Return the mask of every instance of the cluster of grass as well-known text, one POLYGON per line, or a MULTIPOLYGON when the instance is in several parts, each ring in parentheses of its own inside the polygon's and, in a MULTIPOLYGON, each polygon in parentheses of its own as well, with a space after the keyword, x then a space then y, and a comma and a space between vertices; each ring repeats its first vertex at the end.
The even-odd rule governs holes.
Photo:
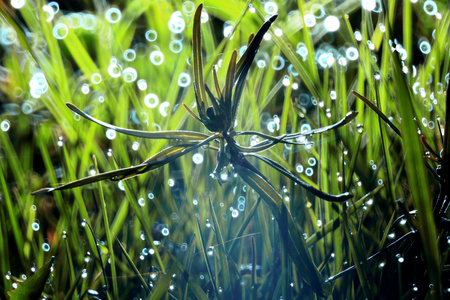
MULTIPOLYGON (((215 86, 211 70, 215 64, 222 87, 233 50, 247 45, 249 33, 256 32, 268 14, 278 13, 278 19, 261 45, 242 95, 236 130, 258 131, 274 136, 328 126, 340 120, 351 110, 360 111, 356 120, 338 130, 307 137, 308 146, 278 145, 263 153, 306 182, 328 194, 352 193, 355 197, 344 203, 330 203, 312 195, 267 165, 249 159, 283 196, 282 217, 289 211, 296 223, 274 220, 281 213, 273 210, 240 178, 227 173, 228 181, 221 185, 210 176, 216 164, 217 151, 202 148, 156 170, 125 181, 103 182, 46 196, 30 196, 31 191, 118 168, 136 165, 175 142, 132 137, 109 131, 72 113, 65 104, 68 100, 96 118, 121 127, 150 131, 183 129, 208 133, 180 104, 193 107, 192 20, 197 3, 186 1, 131 1, 74 3, 77 12, 61 9, 53 15, 55 7, 42 1, 25 1, 22 8, 19 0, 0 4, 1 71, 0 76, 0 249, 1 298, 16 297, 119 299, 206 299, 210 298, 239 299, 310 299, 323 296, 332 299, 388 298, 442 298, 450 293, 448 232, 444 214, 432 214, 441 189, 435 169, 443 161, 423 160, 426 149, 420 142, 420 135, 447 162, 450 141, 440 136, 450 125, 445 114, 450 58, 449 48, 450 14, 446 1, 273 1, 204 1, 205 12, 202 26, 204 74, 208 86, 215 86), (302 232, 318 276, 299 272, 306 267, 295 264, 289 239, 291 231, 302 232), (327 16, 336 16, 340 25, 336 32, 329 32, 336 19, 327 16), (313 19, 317 22, 312 28, 305 25, 313 19)), ((242 145, 257 142, 257 136, 235 137, 242 145)), ((442 163, 440 181, 448 182, 448 163, 442 163)))

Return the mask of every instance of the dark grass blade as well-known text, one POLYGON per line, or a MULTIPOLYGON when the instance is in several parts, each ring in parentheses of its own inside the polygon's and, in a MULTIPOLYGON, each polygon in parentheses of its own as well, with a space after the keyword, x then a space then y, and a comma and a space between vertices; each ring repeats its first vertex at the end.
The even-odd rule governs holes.
POLYGON ((149 292, 150 294, 150 289, 146 282, 140 273, 136 266, 120 241, 117 236, 115 236, 117 241, 117 243, 120 247, 125 257, 132 268, 132 269, 136 276, 138 276, 140 282, 148 294, 149 292))
POLYGON ((8 294, 12 300, 35 299, 39 299, 46 285, 46 282, 50 274, 50 271, 55 258, 53 257, 48 261, 34 274, 24 282, 19 282, 16 289, 8 293, 8 294))
POLYGON ((218 101, 211 91, 206 83, 205 84, 204 86, 207 93, 213 106, 213 107, 215 114, 215 115, 219 115, 221 112, 220 110, 218 101))
POLYGON ((193 24, 193 35, 192 39, 193 63, 194 85, 196 95, 197 107, 201 119, 206 115, 205 107, 207 103, 206 95, 204 87, 203 71, 202 60, 202 53, 201 30, 201 14, 203 7, 202 2, 197 8, 195 12, 193 24))
POLYGON ((159 131, 153 132, 147 131, 143 131, 123 128, 112 125, 99 120, 87 114, 71 103, 67 102, 66 104, 72 111, 89 120, 97 124, 109 129, 128 135, 142 138, 151 139, 167 139, 186 140, 193 141, 202 140, 209 136, 203 133, 188 131, 181 131, 183 130, 175 131, 159 131))
POLYGON ((443 149, 444 149, 443 153, 443 157, 448 157, 450 154, 450 138, 448 133, 450 133, 450 85, 447 89, 446 102, 445 107, 446 111, 445 116, 445 126, 444 133, 446 133, 444 137, 443 149))
POLYGON ((296 133, 288 134, 284 137, 284 140, 290 139, 294 139, 302 136, 306 136, 315 134, 322 133, 335 129, 339 128, 349 123, 354 119, 355 119, 359 112, 355 111, 349 111, 345 117, 336 123, 331 125, 316 129, 311 130, 309 131, 296 133))
MULTIPOLYGON (((79 271, 79 272, 66 295, 64 299, 67 300, 71 299, 74 294, 75 291, 77 286, 81 279, 82 274, 83 274, 82 270, 83 270, 86 268, 87 264, 87 262, 85 262, 79 271)), ((79 299, 79 296, 77 295, 74 296, 78 299, 79 299)))
POLYGON ((211 141, 214 140, 217 135, 213 135, 199 143, 192 145, 192 144, 172 146, 161 151, 139 165, 103 173, 70 182, 54 188, 44 188, 31 193, 31 195, 43 195, 58 190, 65 190, 103 180, 107 179, 115 181, 128 179, 141 174, 151 171, 164 165, 202 146, 207 144, 211 141))
POLYGON ((234 94, 231 111, 231 126, 233 126, 236 118, 240 102, 240 98, 245 84, 245 80, 248 72, 252 64, 261 42, 264 36, 275 21, 277 19, 277 15, 274 15, 265 22, 254 37, 250 36, 251 40, 246 50, 239 60, 236 67, 236 72, 234 77, 237 82, 234 94))
MULTIPOLYGON (((324 279, 315 266, 308 250, 304 239, 297 225, 294 221, 289 211, 287 211, 288 243, 287 247, 289 254, 297 268, 299 273, 307 284, 311 286, 316 293, 323 296, 331 293, 331 285, 327 284, 324 279)), ((269 207, 277 222, 280 223, 282 203, 283 199, 273 186, 262 176, 258 170, 254 167, 243 157, 239 162, 235 164, 235 169, 244 181, 258 193, 269 207)))
POLYGON ((212 68, 213 74, 215 87, 218 98, 220 103, 223 104, 223 96, 222 94, 220 85, 218 80, 216 68, 214 67, 212 68))
POLYGON ((362 95, 355 91, 353 91, 353 94, 367 105, 384 121, 393 129, 395 133, 401 137, 401 133, 400 131, 389 119, 379 108, 368 99, 362 95))
POLYGON ((222 94, 224 95, 224 101, 226 114, 231 117, 232 101, 232 96, 233 90, 235 83, 235 74, 236 66, 237 52, 235 49, 232 54, 227 72, 225 86, 224 86, 222 94))
POLYGON ((354 196, 348 192, 338 195, 331 195, 323 192, 315 188, 307 183, 303 181, 283 167, 283 166, 276 162, 266 157, 257 154, 249 153, 244 155, 247 156, 256 157, 290 179, 316 196, 320 198, 328 201, 337 202, 344 202, 352 198, 354 196))
POLYGON ((238 81, 241 76, 245 78, 246 74, 248 71, 249 67, 252 63, 257 52, 260 44, 264 36, 268 31, 270 27, 275 21, 279 15, 274 15, 268 19, 261 27, 256 34, 252 39, 246 50, 237 63, 235 77, 238 81))

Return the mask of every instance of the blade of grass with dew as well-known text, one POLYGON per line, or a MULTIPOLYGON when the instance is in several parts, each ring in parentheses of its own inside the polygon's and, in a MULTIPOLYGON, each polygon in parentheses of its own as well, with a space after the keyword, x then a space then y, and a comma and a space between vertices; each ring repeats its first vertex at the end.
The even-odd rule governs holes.
POLYGON ((139 279, 142 285, 148 294, 149 292, 150 294, 150 289, 137 268, 132 259, 128 254, 124 247, 120 241, 117 236, 115 236, 117 241, 117 243, 121 249, 126 259, 131 267, 132 267, 133 271, 135 274, 139 279))
POLYGON ((226 295, 231 294, 232 291, 231 280, 228 263, 226 250, 223 237, 221 231, 219 223, 216 215, 210 197, 209 200, 209 204, 214 226, 214 231, 217 242, 219 245, 219 254, 220 262, 223 278, 223 291, 226 295))
MULTIPOLYGON (((118 291, 117 280, 117 276, 115 262, 115 257, 113 249, 113 242, 109 224, 107 212, 107 208, 104 194, 103 189, 101 182, 98 182, 98 197, 100 201, 100 205, 102 213, 103 224, 104 224, 107 242, 109 253, 109 262, 111 269, 111 276, 113 291, 113 298, 118 298, 119 294, 118 291)), ((95 169, 99 173, 97 161, 95 156, 93 156, 95 169)))
POLYGON ((406 172, 413 200, 414 205, 418 211, 418 218, 421 228, 420 235, 428 268, 428 275, 436 293, 436 298, 442 298, 442 287, 439 253, 437 245, 437 237, 431 203, 431 198, 429 194, 427 172, 424 165, 422 155, 423 155, 414 120, 415 113, 412 104, 413 99, 410 88, 407 83, 401 67, 397 54, 393 53, 390 58, 393 63, 393 78, 397 88, 396 101, 402 121, 401 126, 403 134, 403 138, 402 142, 405 155, 406 172))
POLYGON ((211 285, 212 283, 213 292, 215 297, 219 298, 219 294, 218 294, 216 285, 212 273, 212 269, 209 262, 207 255, 205 241, 204 243, 204 238, 201 227, 199 218, 197 215, 196 219, 197 229, 198 233, 197 238, 200 242, 200 249, 207 268, 208 276, 209 274, 211 285))
MULTIPOLYGON (((297 231, 299 230, 289 212, 288 217, 289 239, 289 247, 290 255, 305 281, 320 295, 329 294, 330 292, 330 286, 326 284, 324 279, 317 270, 307 249, 303 236, 297 231), (301 242, 297 244, 300 240, 301 242)), ((269 182, 253 171, 255 167, 249 168, 250 164, 245 161, 243 165, 239 165, 235 166, 235 169, 245 182, 253 188, 262 198, 270 208, 275 218, 278 222, 280 218, 282 198, 269 182)))

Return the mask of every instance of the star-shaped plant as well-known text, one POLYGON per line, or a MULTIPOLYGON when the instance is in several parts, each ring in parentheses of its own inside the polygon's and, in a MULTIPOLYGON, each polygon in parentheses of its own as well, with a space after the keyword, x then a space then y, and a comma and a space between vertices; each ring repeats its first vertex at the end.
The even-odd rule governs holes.
POLYGON ((198 116, 188 106, 184 105, 189 114, 202 123, 213 134, 209 135, 201 132, 185 131, 166 131, 150 132, 120 128, 96 119, 82 111, 71 103, 66 103, 71 110, 83 117, 104 127, 129 135, 142 138, 176 140, 182 143, 163 149, 139 165, 98 174, 71 182, 52 188, 44 188, 31 193, 35 195, 42 195, 58 190, 68 189, 107 179, 115 181, 127 179, 158 168, 201 147, 207 147, 217 152, 217 163, 212 177, 223 183, 224 179, 220 176, 221 172, 227 172, 230 167, 234 169, 245 182, 255 190, 270 207, 273 214, 279 223, 286 224, 288 229, 286 237, 289 246, 289 253, 305 281, 312 286, 317 293, 323 295, 330 293, 330 286, 316 269, 308 251, 302 235, 290 213, 284 205, 281 195, 264 175, 254 166, 248 162, 247 157, 254 157, 262 161, 318 197, 330 201, 346 201, 353 196, 348 193, 337 195, 326 194, 301 180, 278 163, 269 158, 256 154, 270 148, 280 143, 299 145, 305 144, 297 142, 298 138, 335 129, 347 124, 356 117, 357 112, 353 111, 348 113, 341 121, 329 126, 304 132, 285 134, 275 137, 263 133, 250 131, 239 132, 235 130, 235 122, 247 75, 263 38, 276 19, 277 15, 270 17, 262 26, 256 34, 250 36, 247 49, 238 61, 236 49, 232 54, 223 90, 220 86, 215 69, 213 69, 214 84, 217 96, 215 96, 204 82, 201 51, 201 24, 200 19, 203 5, 201 3, 195 13, 193 25, 193 60, 194 86, 198 116), (235 141, 234 137, 239 135, 256 135, 265 139, 257 144, 250 147, 242 146, 235 141))

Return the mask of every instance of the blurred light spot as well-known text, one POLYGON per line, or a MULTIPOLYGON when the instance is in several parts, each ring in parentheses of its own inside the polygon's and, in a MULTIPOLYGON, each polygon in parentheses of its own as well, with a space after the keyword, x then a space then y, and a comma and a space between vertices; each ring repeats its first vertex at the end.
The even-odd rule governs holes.
POLYGON ((202 154, 198 153, 195 153, 192 158, 193 162, 196 164, 200 164, 202 163, 204 159, 202 154))
POLYGON ((150 57, 150 61, 155 65, 161 65, 164 61, 164 56, 162 52, 158 50, 154 50, 156 51, 151 52, 150 57))
POLYGON ((25 5, 25 0, 11 0, 11 6, 16 9, 20 9, 21 8, 25 5))
POLYGON ((99 73, 96 73, 92 74, 91 78, 91 82, 94 84, 99 84, 101 82, 102 78, 100 74, 99 73))
POLYGON ((55 25, 53 29, 53 34, 55 38, 60 40, 65 38, 68 34, 68 29, 67 25, 62 23, 59 23, 55 25))
POLYGON ((305 26, 309 27, 313 27, 316 23, 316 17, 315 19, 314 15, 310 14, 306 14, 305 16, 304 14, 304 20, 305 26))
POLYGON ((159 101, 158 96, 154 94, 150 93, 151 94, 147 94, 144 98, 144 103, 147 107, 151 108, 155 108, 158 105, 159 101))
POLYGON ((330 32, 334 32, 338 30, 340 26, 340 22, 338 18, 335 16, 328 16, 324 21, 324 25, 326 29, 330 32))
POLYGON ((164 110, 169 107, 170 103, 168 101, 164 101, 166 102, 161 103, 159 109, 159 111, 163 117, 166 117, 168 115, 166 111, 164 110))
POLYGON ((108 22, 113 24, 119 22, 121 18, 121 11, 117 8, 111 8, 107 10, 105 15, 108 22))
POLYGON ((266 2, 264 6, 264 9, 267 14, 271 15, 275 15, 278 11, 278 7, 276 3, 272 2, 266 2))
POLYGON ((183 47, 182 42, 178 40, 172 40, 169 45, 169 49, 174 53, 180 53, 182 51, 183 47))
POLYGON ((135 69, 130 67, 127 67, 123 72, 123 78, 125 82, 134 82, 137 78, 137 73, 135 69))
POLYGON ((134 61, 136 57, 136 53, 135 50, 131 49, 127 49, 124 53, 124 55, 123 55, 125 60, 128 61, 134 61))
POLYGON ((152 42, 156 40, 157 38, 157 32, 153 30, 148 30, 145 34, 145 38, 150 42, 152 42))
POLYGON ((116 131, 112 129, 108 129, 106 132, 106 137, 110 140, 111 140, 115 139, 116 135, 116 131))

